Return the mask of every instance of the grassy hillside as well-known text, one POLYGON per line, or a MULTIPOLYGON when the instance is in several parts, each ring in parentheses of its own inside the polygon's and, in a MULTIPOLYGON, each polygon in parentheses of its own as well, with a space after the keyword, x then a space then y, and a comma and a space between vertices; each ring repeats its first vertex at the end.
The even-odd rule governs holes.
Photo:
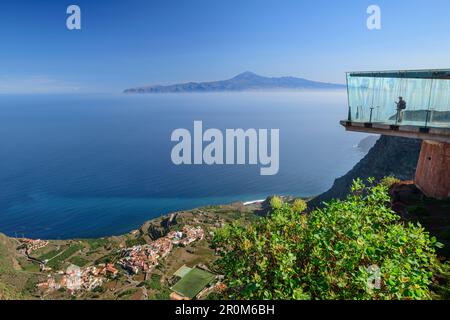
POLYGON ((14 239, 9 238, 3 234, 0 234, 0 299, 21 299, 26 298, 21 289, 24 287, 29 278, 26 273, 22 272, 19 261, 16 257, 16 248, 18 244, 14 239))
POLYGON ((15 250, 17 243, 12 239, 0 233, 0 273, 10 272, 18 269, 15 266, 17 262, 15 258, 15 250))

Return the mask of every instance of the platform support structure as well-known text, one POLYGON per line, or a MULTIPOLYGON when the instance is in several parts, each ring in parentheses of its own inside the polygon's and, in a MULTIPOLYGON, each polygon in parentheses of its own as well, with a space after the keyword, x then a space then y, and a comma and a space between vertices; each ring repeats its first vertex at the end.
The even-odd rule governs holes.
POLYGON ((424 140, 422 143, 419 159, 416 171, 415 183, 427 197, 439 199, 445 199, 450 198, 450 143, 440 142, 428 140, 424 140))

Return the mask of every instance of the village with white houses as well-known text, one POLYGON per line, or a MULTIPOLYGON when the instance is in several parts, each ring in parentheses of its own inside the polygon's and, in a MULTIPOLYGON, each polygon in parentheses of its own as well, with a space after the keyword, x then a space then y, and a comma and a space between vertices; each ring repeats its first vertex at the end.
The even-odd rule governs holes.
POLYGON ((139 271, 148 272, 158 265, 158 261, 166 257, 172 250, 174 245, 186 246, 195 241, 204 239, 204 230, 200 227, 183 226, 182 231, 171 231, 164 237, 158 239, 149 244, 139 245, 122 250, 123 256, 120 260, 119 263, 122 267, 132 273, 137 274, 139 271))
POLYGON ((203 240, 205 236, 205 232, 200 226, 194 227, 186 225, 181 230, 171 231, 165 236, 146 244, 138 245, 126 248, 119 249, 117 253, 120 258, 114 263, 101 263, 84 267, 79 267, 75 264, 71 264, 64 270, 56 271, 46 265, 46 261, 40 261, 30 256, 31 253, 48 245, 49 241, 27 239, 23 238, 19 239, 22 245, 20 249, 31 259, 39 263, 41 271, 48 272, 46 280, 38 283, 37 288, 46 292, 50 292, 63 289, 73 293, 81 291, 91 291, 105 283, 109 279, 114 279, 122 269, 125 274, 132 275, 151 272, 159 264, 161 260, 168 256, 175 246, 184 247, 196 241, 203 240))
POLYGON ((107 278, 108 275, 115 276, 117 275, 118 271, 112 264, 100 264, 97 266, 90 266, 82 269, 72 264, 67 268, 65 272, 61 271, 57 273, 60 277, 59 282, 49 273, 47 281, 37 284, 38 288, 42 290, 56 290, 64 288, 71 292, 74 292, 78 290, 92 290, 102 285, 107 278))

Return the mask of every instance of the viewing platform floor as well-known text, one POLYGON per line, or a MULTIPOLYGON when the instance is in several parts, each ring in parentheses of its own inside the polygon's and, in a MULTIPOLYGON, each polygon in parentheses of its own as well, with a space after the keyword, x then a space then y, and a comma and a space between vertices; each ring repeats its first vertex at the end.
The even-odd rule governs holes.
POLYGON ((343 120, 339 122, 347 131, 360 132, 384 135, 395 136, 425 140, 437 141, 439 142, 450 143, 450 127, 425 127, 406 122, 397 124, 381 123, 367 123, 343 120))

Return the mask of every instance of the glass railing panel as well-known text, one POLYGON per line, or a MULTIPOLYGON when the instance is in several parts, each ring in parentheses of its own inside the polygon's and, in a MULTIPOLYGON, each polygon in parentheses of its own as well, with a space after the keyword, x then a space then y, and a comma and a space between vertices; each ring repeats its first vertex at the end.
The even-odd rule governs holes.
POLYGON ((367 77, 348 77, 348 88, 349 112, 351 116, 351 121, 358 122, 369 122, 370 118, 370 112, 371 102, 373 98, 373 92, 372 90, 375 79, 367 77))
MULTIPOLYGON (((398 96, 403 98, 406 104, 406 109, 399 112, 395 105, 395 113, 400 113, 400 116, 397 115, 398 121, 400 125, 410 125, 422 127, 426 126, 427 120, 429 113, 430 95, 432 87, 432 79, 398 79, 400 82, 400 91, 398 92, 398 96)), ((396 117, 391 116, 391 120, 396 117)))
POLYGON ((428 125, 430 127, 439 127, 450 128, 450 80, 434 80, 433 85, 432 92, 430 100, 430 111, 428 125))
POLYGON ((388 78, 376 78, 375 85, 373 89, 374 93, 373 106, 373 122, 391 124, 395 124, 397 120, 397 108, 395 102, 398 101, 399 94, 401 90, 401 83, 400 79, 388 78))

